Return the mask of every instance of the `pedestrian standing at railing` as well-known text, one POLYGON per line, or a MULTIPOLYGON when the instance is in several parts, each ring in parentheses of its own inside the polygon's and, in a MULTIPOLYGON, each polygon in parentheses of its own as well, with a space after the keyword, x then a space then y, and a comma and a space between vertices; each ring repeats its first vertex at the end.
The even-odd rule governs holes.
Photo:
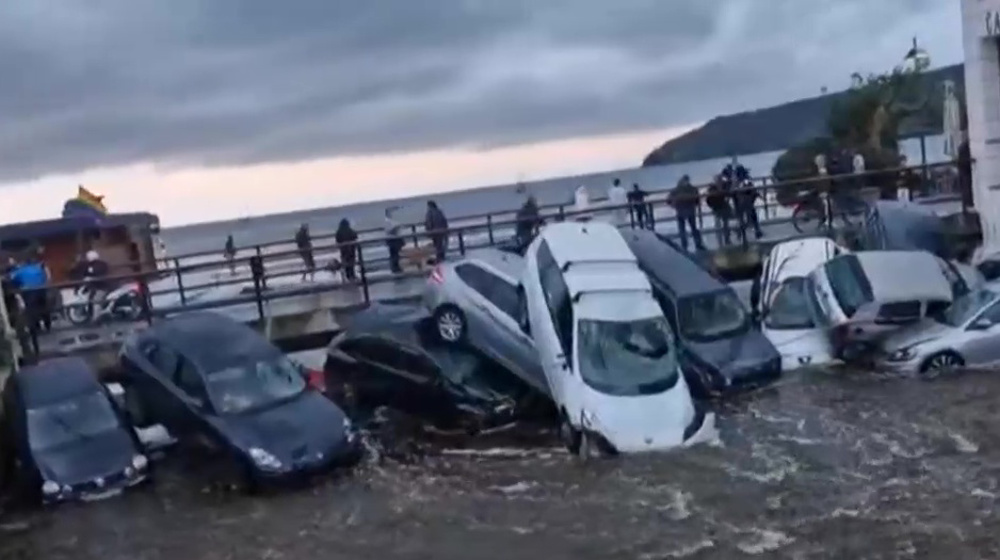
POLYGON ((224 257, 227 262, 231 275, 236 275, 236 270, 235 262, 236 250, 235 243, 232 234, 229 234, 226 240, 224 250, 224 257))
POLYGON ((734 205, 740 229, 741 236, 745 241, 747 228, 752 227, 755 233, 756 240, 763 237, 755 202, 759 196, 752 181, 748 179, 743 182, 738 184, 736 189, 733 194, 734 205))
POLYGON ((358 240, 358 234, 352 228, 348 219, 344 218, 340 222, 337 230, 335 234, 335 240, 338 245, 346 281, 356 281, 356 266, 358 247, 356 243, 358 240))
POLYGON ((36 333, 40 330, 47 331, 51 330, 51 314, 49 313, 48 298, 46 287, 49 280, 45 265, 41 261, 36 254, 32 253, 23 263, 15 267, 11 274, 11 279, 16 287, 21 290, 21 296, 25 306, 28 328, 32 333, 36 333))
POLYGON ((392 216, 393 207, 385 209, 385 225, 384 232, 386 239, 386 243, 389 255, 389 263, 391 272, 395 274, 402 272, 402 268, 400 264, 400 254, 401 250, 404 245, 404 240, 399 234, 399 225, 392 216))
POLYGON ((684 250, 688 250, 688 238, 687 229, 690 228, 696 250, 705 250, 697 223, 697 211, 700 201, 698 189, 692 185, 688 175, 683 175, 673 190, 668 193, 667 203, 673 207, 676 213, 677 223, 681 244, 684 250))
POLYGON ((315 269, 315 263, 310 232, 307 224, 303 223, 300 227, 296 234, 295 239, 297 247, 305 267, 305 271, 302 276, 303 282, 308 278, 314 281, 315 269))
POLYGON ((714 217, 714 225, 718 246, 723 247, 731 244, 730 225, 730 221, 733 216, 733 211, 729 202, 729 198, 723 184, 723 180, 721 175, 716 175, 708 189, 706 196, 706 203, 714 217))
POLYGON ((575 214, 573 219, 577 221, 586 221, 590 219, 590 216, 588 212, 590 204, 589 191, 585 185, 579 185, 574 193, 574 202, 573 206, 575 214))
POLYGON ((611 186, 608 190, 608 198, 609 204, 613 207, 612 216, 613 224, 617 227, 626 223, 627 201, 627 194, 619 179, 615 178, 611 186))
POLYGON ((866 178, 864 175, 866 172, 866 163, 863 154, 859 151, 855 151, 852 160, 852 168, 853 174, 857 176, 856 179, 857 187, 860 189, 866 187, 866 178))
POLYGON ((529 195, 522 206, 518 210, 515 217, 516 221, 515 234, 519 248, 524 249, 530 244, 540 223, 540 213, 537 201, 534 195, 529 195))
POLYGON ((426 231, 430 236, 435 252, 437 263, 443 262, 445 259, 449 241, 448 222, 444 214, 440 209, 435 201, 428 200, 424 226, 426 231))
POLYGON ((653 225, 647 214, 647 207, 645 203, 646 192, 642 190, 638 184, 633 184, 632 190, 627 193, 627 199, 636 225, 640 228, 648 227, 653 230, 653 225))

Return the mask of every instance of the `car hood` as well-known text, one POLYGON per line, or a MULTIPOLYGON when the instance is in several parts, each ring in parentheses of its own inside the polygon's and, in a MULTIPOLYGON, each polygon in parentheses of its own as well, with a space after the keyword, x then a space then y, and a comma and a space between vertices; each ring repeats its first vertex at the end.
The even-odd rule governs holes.
POLYGON ((773 362, 779 359, 779 353, 765 335, 754 328, 740 335, 710 342, 700 342, 686 341, 686 348, 696 359, 710 366, 724 376, 730 379, 757 375, 761 369, 770 367, 773 362))
POLYGON ((124 430, 114 430, 102 435, 72 443, 58 448, 34 453, 34 457, 43 478, 64 485, 76 485, 114 474, 120 473, 130 466, 133 458, 138 453, 133 441, 124 430))
POLYGON ((919 322, 891 333, 882 341, 882 348, 889 353, 940 338, 955 331, 955 328, 930 319, 925 319, 919 322))
POLYGON ((822 365, 831 361, 834 354, 833 347, 829 335, 825 329, 765 329, 764 334, 782 357, 782 369, 786 370, 811 365, 822 365))
POLYGON ((630 453, 670 449, 683 444, 685 430, 695 417, 694 404, 682 376, 672 388, 659 394, 629 397, 611 396, 588 389, 585 410, 595 420, 589 425, 581 420, 581 424, 586 428, 601 433, 619 452, 630 453))
POLYGON ((254 447, 262 449, 286 464, 292 465, 298 462, 316 460, 342 445, 347 435, 344 426, 345 415, 336 404, 315 392, 309 390, 290 401, 265 409, 245 414, 226 417, 219 419, 222 429, 234 444, 244 452, 254 447))

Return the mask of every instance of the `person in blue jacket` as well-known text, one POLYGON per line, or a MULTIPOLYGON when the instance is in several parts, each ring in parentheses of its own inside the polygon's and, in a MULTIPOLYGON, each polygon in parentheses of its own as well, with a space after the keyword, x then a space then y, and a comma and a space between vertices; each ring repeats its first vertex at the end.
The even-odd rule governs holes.
POLYGON ((33 330, 38 329, 40 325, 45 332, 51 330, 51 315, 48 308, 48 296, 46 288, 49 279, 45 266, 36 255, 32 255, 24 262, 16 266, 11 272, 11 279, 16 287, 20 290, 25 307, 29 328, 33 330))

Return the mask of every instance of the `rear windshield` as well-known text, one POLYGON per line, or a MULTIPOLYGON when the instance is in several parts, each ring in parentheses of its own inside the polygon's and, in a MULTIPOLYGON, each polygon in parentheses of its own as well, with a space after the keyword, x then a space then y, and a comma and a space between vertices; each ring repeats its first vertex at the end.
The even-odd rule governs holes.
POLYGON ((919 320, 921 316, 922 303, 919 301, 903 301, 884 304, 880 307, 876 322, 887 324, 902 324, 919 320))
POLYGON ((824 266, 824 270, 838 305, 847 317, 853 316, 860 307, 874 300, 871 286, 860 263, 855 255, 844 255, 828 261, 824 266))

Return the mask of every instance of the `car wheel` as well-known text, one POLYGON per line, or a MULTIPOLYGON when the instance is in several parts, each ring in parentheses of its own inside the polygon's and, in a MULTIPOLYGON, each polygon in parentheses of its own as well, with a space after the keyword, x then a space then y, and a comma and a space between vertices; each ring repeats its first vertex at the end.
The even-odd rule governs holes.
POLYGON ((964 366, 964 361, 961 356, 954 352, 950 351, 945 351, 933 355, 923 362, 920 368, 920 373, 926 376, 935 376, 944 373, 948 373, 964 366))
POLYGON ((465 316, 457 307, 450 305, 445 305, 438 308, 434 314, 434 319, 438 336, 444 343, 454 344, 463 340, 466 334, 467 327, 465 316))
POLYGON ((561 418, 560 427, 560 438, 563 444, 571 454, 579 454, 581 443, 581 433, 573 427, 565 413, 563 413, 561 418))

